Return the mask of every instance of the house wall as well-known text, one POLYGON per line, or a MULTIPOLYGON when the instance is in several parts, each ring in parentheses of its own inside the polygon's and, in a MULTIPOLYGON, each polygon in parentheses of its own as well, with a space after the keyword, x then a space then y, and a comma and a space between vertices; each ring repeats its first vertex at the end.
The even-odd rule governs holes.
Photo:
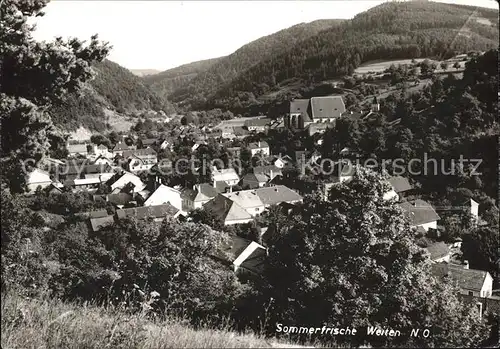
POLYGON ((432 228, 433 229, 437 229, 437 221, 433 221, 435 222, 430 222, 425 224, 419 225, 426 231, 427 231, 432 228))
POLYGON ((481 290, 480 296, 483 297, 488 297, 492 295, 493 283, 493 279, 489 273, 488 273, 484 281, 483 286, 481 290))
POLYGON ((242 220, 225 220, 225 225, 244 224, 252 221, 254 219, 244 219, 242 220))
POLYGON ((253 149, 251 149, 251 153, 253 157, 254 156, 260 153, 263 155, 268 156, 270 155, 269 147, 265 148, 253 149))

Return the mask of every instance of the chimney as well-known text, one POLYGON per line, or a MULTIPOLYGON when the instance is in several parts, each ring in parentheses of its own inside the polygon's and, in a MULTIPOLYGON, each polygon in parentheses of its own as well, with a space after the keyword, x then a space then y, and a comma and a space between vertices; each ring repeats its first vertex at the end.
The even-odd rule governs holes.
POLYGON ((468 260, 465 260, 464 263, 464 269, 469 269, 469 264, 468 260))

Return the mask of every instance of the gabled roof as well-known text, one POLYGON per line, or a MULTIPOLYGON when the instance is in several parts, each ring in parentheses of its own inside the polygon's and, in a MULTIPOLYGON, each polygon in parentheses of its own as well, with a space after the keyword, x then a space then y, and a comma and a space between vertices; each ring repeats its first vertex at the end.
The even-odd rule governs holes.
POLYGON ((247 184, 257 186, 261 183, 266 183, 269 181, 269 177, 268 177, 265 175, 260 173, 254 174, 256 173, 248 173, 241 179, 247 184))
POLYGON ((113 149, 113 151, 120 151, 129 150, 129 146, 126 143, 122 142, 118 142, 120 143, 117 143, 113 149))
POLYGON ((442 258, 446 256, 450 253, 450 250, 447 244, 443 242, 437 242, 426 247, 426 250, 429 252, 431 261, 432 260, 436 260, 442 258))
POLYGON ((88 152, 86 144, 68 144, 67 147, 69 153, 86 153, 88 152))
POLYGON ((199 190, 195 199, 195 201, 203 201, 214 198, 218 195, 218 191, 214 187, 207 183, 202 183, 197 186, 197 190, 198 188, 199 190))
POLYGON ((243 191, 239 191, 228 193, 223 194, 226 198, 230 199, 246 210, 254 208, 263 207, 264 204, 254 190, 245 190, 243 191))
POLYGON ((331 118, 339 117, 343 113, 346 111, 345 105, 343 101, 342 96, 327 96, 323 97, 311 97, 311 105, 312 115, 314 119, 331 118))
POLYGON ((268 143, 264 141, 259 141, 261 142, 253 142, 248 145, 249 149, 259 149, 268 148, 269 146, 269 144, 268 143))
POLYGON ((129 150, 123 151, 123 157, 125 158, 134 157, 140 157, 138 158, 145 157, 156 157, 157 155, 156 151, 154 149, 150 148, 147 148, 143 149, 129 150))
POLYGON ((459 287, 465 289, 469 290, 480 291, 482 288, 486 278, 489 273, 486 271, 471 269, 467 269, 466 270, 464 266, 445 263, 432 264, 432 272, 435 277, 442 278, 447 276, 456 282, 459 287))
POLYGON ((126 204, 133 200, 133 196, 127 193, 118 193, 114 194, 108 194, 106 197, 107 201, 117 206, 121 206, 126 204))
POLYGON ((262 118, 258 119, 254 119, 246 120, 244 124, 244 126, 248 127, 257 126, 266 126, 270 124, 271 120, 272 119, 266 118, 262 118))
POLYGON ((275 176, 279 175, 282 175, 282 170, 274 165, 268 165, 266 166, 257 166, 253 168, 253 173, 257 175, 265 175, 271 178, 272 180, 275 176))
POLYGON ((91 227, 94 232, 96 232, 105 227, 112 225, 114 222, 114 217, 112 216, 103 216, 105 217, 91 218, 90 221, 91 227))
POLYGON ((149 205, 153 202, 156 202, 165 201, 160 204, 165 204, 170 203, 164 199, 168 197, 171 195, 178 195, 180 198, 181 192, 173 188, 161 184, 161 185, 156 188, 156 189, 148 198, 144 203, 144 207, 149 205))
POLYGON ((228 181, 235 180, 239 181, 239 177, 235 170, 232 168, 227 168, 229 169, 213 170, 212 172, 212 176, 213 180, 218 181, 228 181))
POLYGON ((235 126, 234 128, 233 126, 233 131, 234 135, 239 136, 245 136, 249 134, 249 131, 240 126, 235 126))
POLYGON ((278 204, 284 202, 288 202, 299 201, 303 199, 302 196, 297 193, 289 188, 283 185, 278 185, 276 186, 259 188, 255 190, 256 194, 265 205, 273 205, 278 204))
POLYGON ((146 139, 141 139, 141 143, 144 145, 152 145, 156 143, 157 141, 157 139, 155 138, 144 138, 146 139))
POLYGON ((108 164, 89 164, 91 165, 86 165, 83 170, 84 173, 89 174, 108 173, 112 171, 112 169, 110 165, 108 164))
POLYGON ((134 184, 134 191, 139 191, 143 190, 146 186, 139 177, 133 174, 128 172, 124 172, 116 181, 111 183, 111 185, 112 189, 125 187, 128 183, 130 183, 134 184))
POLYGON ((104 144, 101 144, 97 146, 97 149, 102 150, 108 150, 108 146, 107 148, 104 144))
POLYGON ((406 211, 411 222, 412 226, 416 226, 421 225, 439 220, 440 218, 431 205, 423 200, 419 199, 409 202, 404 202, 399 204, 401 208, 406 211))
POLYGON ((138 219, 145 219, 150 217, 154 218, 158 218, 170 216, 175 216, 179 211, 178 209, 169 204, 160 205, 140 207, 123 209, 117 210, 116 213, 118 219, 121 219, 129 217, 134 217, 138 219))
POLYGON ((405 177, 399 176, 393 176, 388 179, 388 181, 391 185, 396 193, 399 193, 407 191, 412 189, 412 187, 409 182, 405 177))
POLYGON ((211 210, 215 214, 225 221, 229 221, 238 220, 236 221, 245 220, 249 220, 253 218, 250 215, 244 208, 240 207, 237 203, 221 194, 218 194, 215 198, 208 202, 205 206, 205 208, 211 210))
POLYGON ((259 273, 262 269, 266 255, 267 255, 266 248, 256 242, 252 241, 238 256, 233 262, 233 265, 237 268, 241 268, 257 273, 259 273))
POLYGON ((290 114, 300 114, 304 117, 304 122, 310 122, 312 117, 310 111, 310 100, 308 99, 295 99, 290 102, 290 114))
POLYGON ((95 211, 91 211, 85 212, 82 214, 90 218, 100 218, 109 216, 109 215, 106 210, 99 210, 95 211))

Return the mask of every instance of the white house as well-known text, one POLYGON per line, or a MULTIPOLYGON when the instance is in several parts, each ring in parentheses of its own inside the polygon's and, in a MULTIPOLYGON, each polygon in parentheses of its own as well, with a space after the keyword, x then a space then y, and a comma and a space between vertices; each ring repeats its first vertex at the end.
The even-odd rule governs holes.
POLYGON ((431 205, 423 200, 419 199, 413 201, 400 203, 399 205, 407 214, 410 220, 411 226, 416 228, 420 227, 427 231, 432 228, 433 229, 437 229, 437 222, 440 218, 431 205))
POLYGON ((257 194, 255 190, 245 190, 229 193, 222 194, 227 198, 231 200, 244 209, 250 214, 250 216, 254 217, 263 213, 265 209, 265 205, 257 194))
POLYGON ((254 156, 258 154, 260 154, 263 156, 269 156, 270 154, 269 144, 267 142, 263 141, 259 141, 259 142, 250 143, 248 147, 250 151, 252 156, 254 156))
POLYGON ((216 187, 217 182, 224 182, 229 186, 231 187, 237 185, 240 180, 240 178, 236 172, 233 168, 225 169, 218 170, 218 169, 214 167, 211 174, 213 183, 213 186, 216 187))
POLYGON ((217 190, 208 183, 203 183, 194 185, 193 189, 185 188, 181 193, 182 198, 183 202, 183 211, 187 212, 193 210, 201 208, 218 194, 217 190))
POLYGON ((182 199, 180 191, 170 187, 160 184, 156 189, 147 199, 144 203, 144 206, 154 206, 163 205, 168 203, 177 209, 182 211, 182 199))
POLYGON ((128 172, 124 172, 124 174, 117 180, 113 183, 111 185, 111 190, 113 191, 116 189, 123 189, 127 184, 132 183, 134 187, 133 190, 134 193, 140 192, 140 191, 144 190, 146 186, 139 177, 133 174, 128 172))
POLYGON ((111 158, 113 157, 113 153, 109 151, 109 149, 104 145, 103 144, 97 145, 94 144, 92 147, 92 152, 96 157, 100 157, 101 156, 105 158, 111 158))
POLYGON ((52 181, 50 177, 50 174, 45 171, 41 170, 42 169, 35 168, 35 169, 28 173, 25 178, 26 184, 28 188, 29 191, 35 191, 38 187, 45 188, 51 185, 52 181))
POLYGON ((475 269, 470 269, 467 260, 464 265, 460 265, 445 263, 432 264, 432 272, 435 276, 440 278, 445 277, 450 277, 457 285, 459 287, 462 294, 472 296, 485 298, 492 296, 493 279, 489 272, 475 269))

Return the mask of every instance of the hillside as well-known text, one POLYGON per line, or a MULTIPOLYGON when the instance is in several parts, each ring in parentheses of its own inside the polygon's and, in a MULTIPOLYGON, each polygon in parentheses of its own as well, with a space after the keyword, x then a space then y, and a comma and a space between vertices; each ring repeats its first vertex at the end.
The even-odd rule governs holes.
MULTIPOLYGON (((236 113, 253 104, 258 103, 255 99, 264 94, 279 90, 281 85, 293 79, 304 85, 349 75, 364 62, 378 60, 419 58, 424 57, 447 58, 459 53, 475 50, 484 51, 498 46, 498 10, 429 2, 392 2, 382 4, 356 16, 350 20, 291 45, 281 53, 269 55, 256 64, 243 71, 216 91, 212 88, 222 83, 214 83, 209 88, 201 78, 194 79, 186 90, 178 90, 171 95, 171 99, 178 103, 189 104, 195 109, 227 108, 236 113)), ((227 57, 234 57, 233 65, 241 64, 236 53, 227 57)))
POLYGON ((177 89, 183 88, 193 79, 199 74, 206 71, 224 57, 216 58, 189 63, 184 65, 151 75, 145 76, 143 78, 152 88, 155 91, 160 95, 165 96, 165 97, 177 89))
MULTIPOLYGON (((309 23, 302 23, 261 38, 245 45, 230 55, 216 60, 211 66, 203 66, 206 70, 200 70, 196 76, 190 80, 187 86, 181 86, 171 93, 169 97, 173 102, 181 102, 192 99, 204 101, 204 98, 214 92, 225 84, 231 81, 249 68, 265 60, 281 54, 287 51, 301 41, 318 34, 320 32, 339 25, 343 20, 320 20, 309 23)), ((152 86, 158 92, 162 92, 161 84, 154 75, 146 81, 156 81, 152 86)))
POLYGON ((120 348, 281 348, 298 348, 302 346, 287 344, 280 344, 251 334, 241 335, 224 330, 202 329, 195 330, 179 321, 153 321, 142 314, 131 315, 119 309, 106 309, 94 306, 78 306, 54 300, 35 300, 12 295, 2 295, 2 347, 11 349, 32 348, 99 348, 103 347, 120 348))
POLYGON ((121 114, 129 115, 145 110, 172 112, 173 108, 171 104, 158 95, 137 76, 125 68, 109 60, 94 64, 95 78, 84 88, 81 96, 74 94, 69 95, 64 103, 54 106, 50 111, 54 123, 66 130, 76 130, 80 125, 95 130, 104 129, 109 121, 105 109, 111 110, 121 114))

